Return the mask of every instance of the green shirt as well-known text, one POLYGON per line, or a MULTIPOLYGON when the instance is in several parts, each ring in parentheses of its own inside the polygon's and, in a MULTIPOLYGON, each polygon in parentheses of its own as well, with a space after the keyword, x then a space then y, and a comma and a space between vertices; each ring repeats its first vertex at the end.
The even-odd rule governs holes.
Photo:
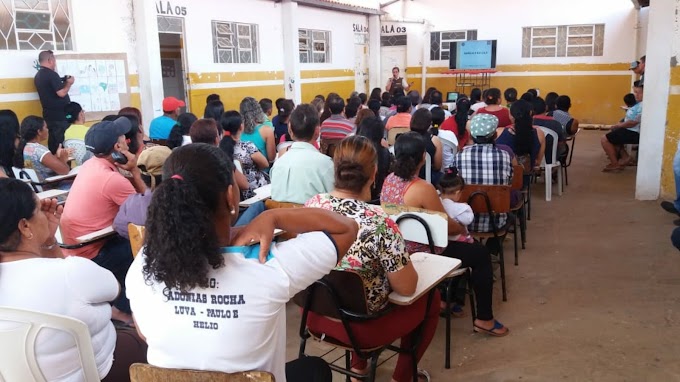
POLYGON ((85 136, 86 133, 89 128, 87 126, 81 125, 71 124, 66 130, 64 136, 64 140, 73 139, 84 140, 85 136))
POLYGON ((276 201, 303 204, 317 194, 331 192, 334 187, 334 166, 331 158, 321 153, 311 144, 304 142, 294 142, 285 154, 275 161, 270 173, 271 177, 272 192, 271 198, 276 201))

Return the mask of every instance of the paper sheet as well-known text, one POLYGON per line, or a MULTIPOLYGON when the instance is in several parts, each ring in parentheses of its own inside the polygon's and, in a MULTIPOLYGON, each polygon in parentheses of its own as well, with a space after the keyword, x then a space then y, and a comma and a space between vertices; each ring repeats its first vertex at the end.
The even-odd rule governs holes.
POLYGON ((117 111, 121 108, 120 95, 128 92, 124 60, 75 60, 65 59, 58 61, 59 73, 63 75, 71 75, 75 77, 75 82, 69 93, 71 100, 80 104, 86 112, 100 112, 117 111))

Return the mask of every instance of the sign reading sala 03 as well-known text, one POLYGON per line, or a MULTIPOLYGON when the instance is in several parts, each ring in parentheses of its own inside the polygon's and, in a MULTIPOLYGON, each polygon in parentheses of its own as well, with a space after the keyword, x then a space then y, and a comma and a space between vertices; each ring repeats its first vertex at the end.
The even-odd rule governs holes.
POLYGON ((171 1, 158 1, 156 4, 157 13, 160 14, 165 15, 182 16, 186 16, 187 10, 185 6, 172 6, 171 1))
POLYGON ((381 28, 381 34, 385 35, 392 34, 405 34, 407 30, 406 31, 406 26, 397 26, 393 24, 391 25, 382 25, 381 28))

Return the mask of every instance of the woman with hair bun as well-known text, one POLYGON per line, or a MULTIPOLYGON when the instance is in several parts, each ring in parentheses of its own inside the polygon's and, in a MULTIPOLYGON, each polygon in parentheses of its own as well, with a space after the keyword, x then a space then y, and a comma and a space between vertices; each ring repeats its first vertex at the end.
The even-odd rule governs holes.
POLYGON ((500 89, 496 88, 491 88, 487 90, 486 97, 484 101, 487 105, 477 110, 476 114, 489 114, 493 115, 497 117, 499 121, 498 126, 501 127, 505 127, 511 125, 512 123, 509 110, 501 105, 502 102, 500 89))
MULTIPOLYGON (((355 220, 360 228, 358 237, 335 270, 356 272, 361 276, 366 293, 368 309, 373 314, 387 308, 389 294, 393 291, 403 295, 411 295, 415 291, 418 276, 405 249, 404 241, 397 226, 381 208, 367 203, 371 198, 371 188, 376 176, 377 156, 374 143, 362 136, 352 136, 344 139, 336 149, 334 156, 335 176, 335 189, 330 193, 317 195, 308 201, 306 206, 326 209, 355 220)), ((426 312, 428 295, 423 296, 411 305, 397 307, 376 319, 353 325, 356 341, 364 348, 388 345, 401 337, 401 347, 408 347, 425 314, 425 325, 417 352, 419 360, 429 345, 434 335, 438 321, 439 294, 435 294, 430 310, 426 312)), ((316 328, 330 336, 344 341, 348 340, 346 331, 340 322, 310 313, 307 324, 311 328, 316 328)), ((403 382, 412 380, 412 364, 410 354, 401 353, 391 380, 403 382)), ((360 374, 367 373, 367 361, 352 353, 352 370, 360 374)))
POLYGON ((192 144, 176 148, 163 165, 163 181, 154 193, 149 211, 145 234, 146 244, 127 272, 126 285, 138 331, 149 344, 148 363, 158 367, 203 370, 214 370, 228 373, 249 370, 261 370, 273 373, 277 381, 331 381, 331 371, 322 359, 307 357, 286 363, 286 303, 296 294, 330 272, 355 240, 358 227, 353 220, 319 209, 276 209, 263 212, 248 225, 238 230, 231 227, 238 217, 239 191, 233 180, 233 165, 226 153, 214 146, 206 144, 192 144), (276 228, 298 235, 293 239, 280 243, 272 243, 273 233, 276 228))

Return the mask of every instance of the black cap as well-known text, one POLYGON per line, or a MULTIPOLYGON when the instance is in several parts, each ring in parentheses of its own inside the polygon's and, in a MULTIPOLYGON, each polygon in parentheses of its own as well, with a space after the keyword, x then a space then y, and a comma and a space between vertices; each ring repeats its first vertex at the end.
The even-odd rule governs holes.
POLYGON ((87 149, 95 154, 106 154, 110 152, 113 147, 118 141, 119 137, 124 135, 130 131, 131 127, 130 119, 125 118, 119 118, 114 121, 103 121, 96 124, 89 128, 85 136, 85 144, 87 149))

